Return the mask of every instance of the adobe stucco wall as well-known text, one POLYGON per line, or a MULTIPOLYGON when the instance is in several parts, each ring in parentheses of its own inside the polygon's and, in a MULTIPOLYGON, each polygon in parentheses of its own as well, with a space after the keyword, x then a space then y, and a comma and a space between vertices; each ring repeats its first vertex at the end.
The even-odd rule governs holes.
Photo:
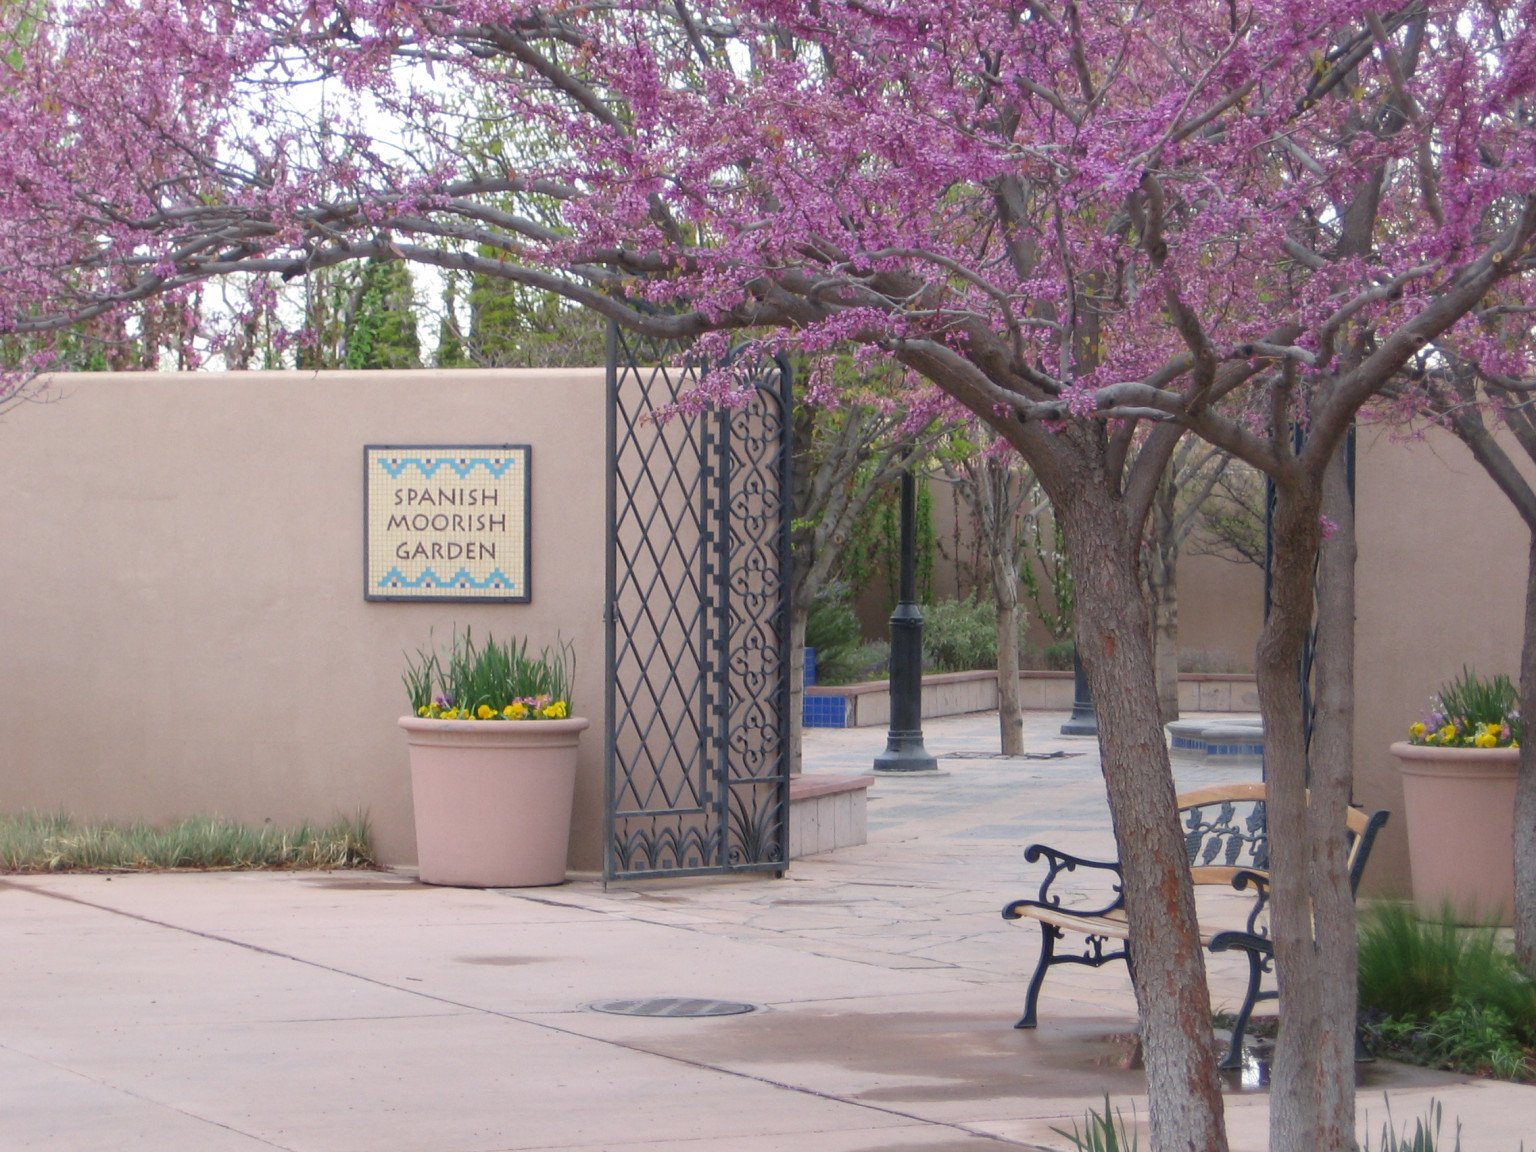
MULTIPOLYGON (((1180 557, 1177 571, 1180 614, 1179 648, 1203 652, 1214 667, 1200 667, 1197 671, 1252 672, 1254 651, 1263 620, 1263 572, 1259 566, 1198 554, 1186 546, 1180 557)), ((940 600, 971 592, 980 562, 973 538, 973 521, 954 485, 930 478, 929 485, 933 498, 933 523, 939 551, 934 566, 934 591, 940 600)), ((867 635, 886 635, 889 610, 888 593, 881 591, 863 598, 857 607, 867 635)), ((1029 642, 1039 649, 1050 643, 1050 634, 1033 618, 1027 599, 1021 608, 1030 618, 1029 642)), ((977 595, 990 598, 990 584, 983 579, 977 595)))
POLYGON ((1407 725, 1421 717, 1438 687, 1469 664, 1485 675, 1502 672, 1518 678, 1529 535, 1517 513, 1458 440, 1435 429, 1421 443, 1393 443, 1382 430, 1365 429, 1360 433, 1357 467, 1357 576, 1355 785, 1357 802, 1394 813, 1374 850, 1364 883, 1372 890, 1407 893, 1409 877, 1400 777, 1388 745, 1405 737, 1407 725))
POLYGON ((1195 554, 1186 548, 1179 557, 1177 573, 1179 601, 1179 645, 1182 650, 1196 650, 1205 654, 1216 667, 1201 668, 1197 671, 1226 672, 1253 672, 1255 648, 1264 621, 1263 568, 1250 563, 1237 563, 1212 556, 1195 554))
POLYGON ((200 812, 284 824, 366 808, 386 862, 414 860, 407 757, 396 719, 405 709, 401 655, 459 627, 529 636, 536 648, 562 634, 574 641, 578 660, 576 711, 594 722, 583 738, 571 867, 600 867, 604 548, 604 391, 602 370, 373 373, 83 374, 56 378, 56 403, 24 406, 0 421, 0 554, 6 593, 0 607, 0 811, 64 809, 78 816, 159 821, 200 812), (363 595, 363 445, 489 443, 531 444, 531 604, 365 602, 363 595))

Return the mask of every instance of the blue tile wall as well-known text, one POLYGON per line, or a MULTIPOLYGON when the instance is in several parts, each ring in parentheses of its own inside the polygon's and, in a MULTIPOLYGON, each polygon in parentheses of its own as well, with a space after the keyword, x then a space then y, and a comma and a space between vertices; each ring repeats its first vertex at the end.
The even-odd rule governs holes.
POLYGON ((1262 756, 1264 749, 1262 744, 1210 744, 1206 746, 1206 753, 1211 756, 1262 756))
POLYGON ((805 727, 822 727, 843 728, 847 726, 847 698, 842 696, 807 695, 802 698, 804 702, 803 723, 805 727))

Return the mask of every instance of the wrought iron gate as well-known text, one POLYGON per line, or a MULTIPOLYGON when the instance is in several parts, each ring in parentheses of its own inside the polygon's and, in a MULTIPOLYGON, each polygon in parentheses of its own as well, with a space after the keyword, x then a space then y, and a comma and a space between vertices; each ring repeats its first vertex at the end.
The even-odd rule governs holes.
POLYGON ((684 363, 685 347, 639 339, 610 326, 608 362, 608 530, 605 879, 786 868, 788 835, 789 489, 791 378, 788 363, 769 360, 753 373, 750 403, 656 419, 698 381, 699 370, 684 363))

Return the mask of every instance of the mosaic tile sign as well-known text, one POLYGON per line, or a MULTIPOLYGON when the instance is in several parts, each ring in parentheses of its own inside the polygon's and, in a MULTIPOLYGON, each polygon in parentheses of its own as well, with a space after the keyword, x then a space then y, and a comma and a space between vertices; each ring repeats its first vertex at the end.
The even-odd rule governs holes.
POLYGON ((400 446, 374 445, 365 447, 365 597, 370 600, 529 601, 529 447, 525 445, 456 446, 400 446))

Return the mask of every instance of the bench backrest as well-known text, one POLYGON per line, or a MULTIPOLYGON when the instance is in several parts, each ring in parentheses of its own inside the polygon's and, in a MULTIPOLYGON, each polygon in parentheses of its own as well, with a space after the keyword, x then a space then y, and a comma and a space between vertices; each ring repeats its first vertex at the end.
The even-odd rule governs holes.
MULTIPOLYGON (((1177 799, 1189 862, 1198 882, 1227 882, 1240 870, 1269 873, 1269 857, 1263 783, 1219 785, 1182 794, 1177 799)), ((1367 814, 1362 808, 1348 807, 1345 816, 1351 893, 1356 890, 1376 836, 1389 815, 1385 810, 1367 814)))

